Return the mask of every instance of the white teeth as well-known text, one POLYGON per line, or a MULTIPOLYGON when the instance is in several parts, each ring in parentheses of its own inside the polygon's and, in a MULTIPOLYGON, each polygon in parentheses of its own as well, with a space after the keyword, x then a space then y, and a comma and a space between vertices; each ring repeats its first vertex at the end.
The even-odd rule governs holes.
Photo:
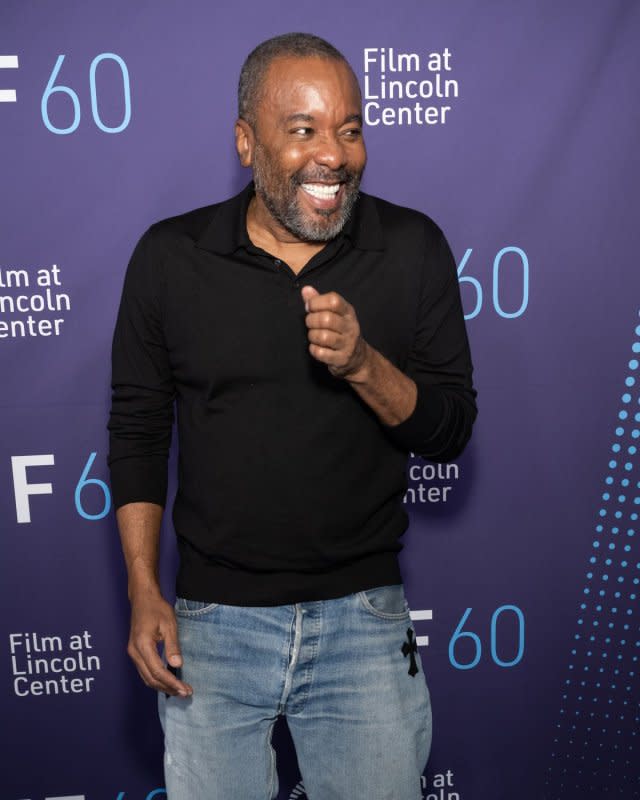
POLYGON ((326 199, 335 197, 340 188, 340 184, 331 185, 310 183, 303 183, 302 187, 307 193, 316 198, 321 199, 326 199))

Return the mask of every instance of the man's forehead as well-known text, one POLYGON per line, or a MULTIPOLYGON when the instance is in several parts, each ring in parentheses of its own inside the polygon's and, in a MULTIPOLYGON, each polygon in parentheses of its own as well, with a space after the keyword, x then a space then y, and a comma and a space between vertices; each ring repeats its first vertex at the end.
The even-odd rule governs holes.
POLYGON ((274 58, 267 69, 263 79, 262 94, 285 100, 291 95, 303 92, 314 85, 336 84, 334 91, 339 87, 340 94, 347 99, 352 99, 360 104, 360 90, 358 82, 350 66, 345 61, 314 56, 303 57, 282 55, 274 58))

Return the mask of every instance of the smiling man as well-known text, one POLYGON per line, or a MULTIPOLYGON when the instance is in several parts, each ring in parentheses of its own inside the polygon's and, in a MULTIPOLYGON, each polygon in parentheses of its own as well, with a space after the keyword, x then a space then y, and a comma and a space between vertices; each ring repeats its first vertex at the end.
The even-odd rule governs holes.
POLYGON ((309 34, 287 34, 260 44, 248 57, 240 75, 236 146, 241 163, 253 171, 253 181, 237 197, 153 225, 140 240, 128 268, 114 339, 110 462, 114 500, 128 572, 132 617, 128 651, 145 683, 158 691, 165 738, 165 773, 169 800, 275 799, 278 785, 271 735, 276 718, 286 716, 309 800, 417 800, 431 742, 430 701, 396 558, 408 519, 402 505, 408 451, 442 462, 457 457, 468 441, 476 412, 471 365, 453 258, 441 231, 427 216, 358 192, 366 160, 358 82, 344 57, 327 42, 309 34), (175 404, 177 409, 179 448, 178 490, 173 512, 180 559, 175 607, 163 599, 157 579, 159 533, 167 489, 167 460, 175 404))
POLYGON ((241 86, 240 115, 236 128, 238 149, 243 165, 253 167, 256 200, 250 208, 250 224, 255 224, 256 236, 263 230, 271 232, 278 242, 315 244, 319 247, 339 234, 349 217, 357 198, 360 179, 367 159, 362 134, 361 101, 357 82, 347 63, 317 58, 305 58, 304 72, 291 82, 291 70, 299 69, 299 60, 290 56, 278 58, 271 63, 267 79, 261 84, 259 97, 250 102, 241 86), (312 155, 318 144, 318 134, 324 139, 322 156, 318 159, 312 155), (332 141, 326 139, 330 128, 332 141))

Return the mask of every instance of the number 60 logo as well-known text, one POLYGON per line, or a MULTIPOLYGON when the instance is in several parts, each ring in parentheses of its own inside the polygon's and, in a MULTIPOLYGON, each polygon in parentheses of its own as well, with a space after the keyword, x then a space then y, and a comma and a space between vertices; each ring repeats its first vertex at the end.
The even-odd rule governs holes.
MULTIPOLYGON (((131 117, 131 97, 129 75, 126 64, 121 57, 113 53, 102 53, 94 58, 90 65, 89 78, 91 109, 94 122, 99 129, 106 133, 114 134, 122 132, 129 124, 131 117), (112 127, 105 125, 100 116, 96 83, 96 76, 98 65, 105 60, 112 60, 119 66, 122 76, 124 103, 124 113, 122 121, 119 125, 112 127)), ((41 101, 41 112, 43 121, 48 130, 55 134, 64 135, 73 133, 79 127, 81 116, 80 101, 76 92, 68 86, 54 84, 66 55, 59 55, 43 94, 41 101), (54 94, 63 94, 70 98, 73 109, 73 117, 71 123, 66 127, 57 127, 51 122, 49 114, 49 101, 54 94)))
MULTIPOLYGON (((520 247, 508 246, 502 248, 494 258, 492 274, 492 297, 494 309, 499 316, 506 319, 514 319, 522 316, 528 307, 529 299, 529 262, 526 253, 520 247), (519 308, 513 311, 506 311, 502 306, 500 299, 501 266, 503 257, 508 254, 516 255, 520 263, 522 279, 522 299, 519 308)), ((468 248, 465 252, 457 268, 459 284, 466 284, 474 289, 476 296, 476 302, 473 310, 464 315, 465 320, 474 319, 480 312, 482 308, 484 295, 482 285, 478 279, 463 272, 474 249, 468 248)))
MULTIPOLYGON (((490 649, 492 659, 497 666, 507 668, 516 666, 523 659, 525 644, 525 622, 524 615, 521 609, 514 605, 503 605, 494 612, 491 619, 490 632, 490 649), (512 660, 504 660, 498 653, 497 645, 498 633, 498 619, 507 612, 513 612, 517 621, 518 643, 516 652, 512 660)), ((468 670, 476 667, 482 657, 482 643, 480 638, 475 632, 462 630, 473 608, 467 608, 453 634, 449 643, 449 660, 454 667, 461 670, 468 670), (467 640, 471 642, 475 652, 471 660, 463 663, 456 656, 456 646, 462 640, 467 640)))

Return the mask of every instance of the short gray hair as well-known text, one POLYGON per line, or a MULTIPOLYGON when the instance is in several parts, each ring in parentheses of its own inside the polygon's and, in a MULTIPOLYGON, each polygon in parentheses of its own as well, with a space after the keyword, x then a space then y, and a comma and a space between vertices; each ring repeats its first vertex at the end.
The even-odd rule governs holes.
POLYGON ((313 57, 336 61, 341 61, 351 68, 343 54, 327 41, 313 34, 293 32, 280 35, 267 40, 258 45, 247 57, 241 69, 238 87, 238 116, 253 126, 256 120, 256 110, 260 97, 263 79, 271 63, 278 57, 313 57))

